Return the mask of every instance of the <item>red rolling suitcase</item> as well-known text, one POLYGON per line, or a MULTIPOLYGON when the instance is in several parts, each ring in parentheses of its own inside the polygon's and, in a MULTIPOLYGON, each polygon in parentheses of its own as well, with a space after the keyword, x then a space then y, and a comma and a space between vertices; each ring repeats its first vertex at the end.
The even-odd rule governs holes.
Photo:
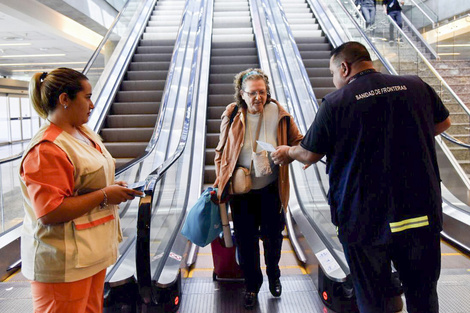
POLYGON ((229 248, 225 247, 224 238, 218 237, 213 241, 211 243, 212 255, 214 267, 213 276, 213 280, 243 280, 243 273, 236 259, 236 248, 237 247, 233 246, 229 248))

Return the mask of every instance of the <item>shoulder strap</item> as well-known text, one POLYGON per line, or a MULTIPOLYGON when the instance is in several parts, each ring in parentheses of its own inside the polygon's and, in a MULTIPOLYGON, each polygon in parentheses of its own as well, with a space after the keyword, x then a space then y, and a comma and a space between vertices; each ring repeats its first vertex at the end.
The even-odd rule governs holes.
POLYGON ((256 135, 254 143, 252 141, 252 146, 253 152, 256 152, 257 146, 257 140, 259 139, 259 135, 262 121, 263 117, 263 112, 260 113, 262 114, 260 114, 257 126, 256 135))
POLYGON ((238 105, 236 105, 232 112, 230 117, 230 121, 229 125, 231 125, 233 121, 233 120, 236 115, 238 111, 238 105))

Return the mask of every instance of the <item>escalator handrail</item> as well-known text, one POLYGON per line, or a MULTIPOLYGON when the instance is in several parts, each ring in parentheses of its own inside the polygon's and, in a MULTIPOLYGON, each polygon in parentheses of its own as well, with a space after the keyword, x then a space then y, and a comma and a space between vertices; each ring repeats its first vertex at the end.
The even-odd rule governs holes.
POLYGON ((437 53, 431 46, 423 37, 421 34, 412 23, 406 16, 405 14, 402 14, 402 18, 405 24, 407 24, 408 27, 424 46, 426 50, 430 52, 435 59, 440 59, 439 55, 437 53))
POLYGON ((121 18, 122 14, 127 8, 127 7, 131 0, 127 0, 126 2, 113 21, 108 30, 102 39, 100 43, 93 53, 89 60, 85 66, 82 72, 85 76, 86 75, 94 62, 99 55, 103 47, 110 37, 115 27, 121 18))
MULTIPOLYGON (((145 152, 130 162, 121 167, 116 173, 117 175, 127 170, 144 159, 150 155, 155 148, 158 141, 163 128, 163 124, 166 114, 168 106, 169 97, 172 85, 173 79, 176 69, 175 62, 177 58, 179 53, 183 32, 182 32, 185 15, 187 11, 187 7, 185 7, 182 19, 182 23, 180 25, 172 54, 171 61, 162 97, 161 106, 160 112, 159 112, 157 124, 148 145, 145 150, 145 152)), ((166 163, 162 163, 157 169, 161 167, 166 163)), ((155 169, 150 175, 154 175, 155 169)))
MULTIPOLYGON (((437 22, 438 22, 438 18, 436 15, 436 19, 435 21, 422 9, 420 5, 417 4, 414 0, 410 0, 410 2, 414 4, 421 13, 432 23, 432 27, 435 28, 436 21, 437 22)), ((434 14, 435 14, 432 10, 427 7, 424 3, 422 3, 420 4, 426 7, 434 14)))
MULTIPOLYGON (((175 84, 173 81, 173 77, 175 76, 176 64, 182 44, 182 40, 185 27, 184 23, 185 23, 188 11, 188 1, 183 10, 182 19, 175 42, 168 73, 161 102, 161 107, 159 117, 156 128, 147 148, 145 152, 131 162, 127 164, 117 171, 116 174, 117 175, 136 165, 139 162, 150 155, 156 146, 162 131, 164 120, 169 102, 169 94, 175 84)), ((146 195, 153 195, 153 190, 155 185, 161 178, 163 174, 155 179, 154 171, 145 178, 146 184, 144 191, 146 195)), ((138 220, 142 217, 143 214, 150 214, 149 207, 145 210, 140 208, 141 205, 143 207, 147 205, 144 199, 139 202, 139 213, 138 220)), ((169 168, 168 164, 170 159, 173 160, 172 165, 176 160, 172 156, 157 167, 160 168, 165 165, 165 171, 169 168)), ((123 253, 116 262, 117 266, 124 259, 127 257, 127 253, 123 253)), ((139 220, 138 221, 137 228, 141 230, 143 226, 139 227, 139 220)), ((111 271, 107 276, 111 277, 113 273, 111 271)), ((146 219, 144 218, 142 223, 146 223, 146 219)), ((136 240, 136 236, 131 241, 133 242, 136 240)), ((151 197, 150 204, 154 201, 151 197)), ((137 237, 140 236, 138 232, 137 237)), ((147 216, 150 218, 151 215, 147 216)))
POLYGON ((111 108, 111 104, 118 89, 125 73, 132 58, 131 58, 141 38, 149 19, 156 4, 157 0, 146 0, 142 2, 142 10, 136 11, 135 16, 137 19, 133 27, 126 27, 128 34, 122 37, 120 41, 122 48, 118 56, 115 49, 109 58, 115 62, 108 62, 109 66, 105 66, 104 70, 100 76, 94 89, 93 98, 95 103, 95 107, 89 119, 88 124, 95 132, 99 133, 105 121, 107 114, 111 108), (98 85, 100 89, 95 88, 98 85), (108 75, 104 76, 105 72, 108 75))
POLYGON ((307 0, 307 3, 313 12, 316 18, 322 29, 325 33, 334 47, 341 45, 345 40, 345 33, 340 34, 337 30, 341 27, 336 27, 333 24, 331 17, 330 19, 331 13, 323 8, 323 4, 316 0, 307 0), (322 15, 325 18, 321 18, 322 15))
POLYGON ((461 147, 465 148, 470 149, 470 145, 463 142, 459 140, 445 132, 444 132, 440 134, 442 138, 446 139, 446 140, 451 142, 461 147))
POLYGON ((311 98, 313 102, 315 111, 318 111, 319 107, 316 96, 313 90, 311 83, 304 65, 302 59, 300 52, 294 38, 291 28, 288 24, 286 14, 284 8, 282 7, 281 0, 277 0, 277 4, 280 9, 281 15, 282 15, 286 30, 287 30, 290 43, 294 51, 298 66, 301 72, 302 78, 307 89, 307 91, 311 98))
POLYGON ((411 40, 404 32, 388 14, 387 17, 389 21, 400 34, 404 38, 406 39, 409 44, 415 51, 419 57, 426 65, 431 72, 432 72, 442 85, 451 95, 458 103, 463 110, 464 110, 466 114, 470 116, 470 110, 463 102, 460 98, 451 88, 434 67, 427 59, 419 50, 414 44, 411 40))
MULTIPOLYGON (((160 262, 154 273, 151 273, 150 262, 150 228, 152 215, 151 213, 156 184, 162 179, 167 171, 180 157, 185 149, 191 124, 190 121, 193 105, 192 100, 194 92, 194 86, 196 78, 196 70, 199 59, 197 58, 201 43, 200 39, 204 35, 200 30, 203 25, 202 20, 206 1, 202 0, 200 5, 200 9, 194 12, 199 12, 198 28, 192 62, 187 101, 184 123, 183 128, 177 148, 173 155, 149 175, 146 180, 145 192, 146 196, 139 206, 137 229, 136 260, 137 278, 139 289, 151 293, 144 300, 152 300, 156 303, 151 287, 152 279, 157 280, 163 269, 164 262, 160 262)), ((166 260, 169 256, 172 244, 179 233, 179 227, 175 227, 168 244, 161 258, 162 260, 166 260)), ((177 224, 181 225, 185 215, 184 209, 177 224)), ((187 7, 192 1, 187 1, 186 3, 187 7)))
POLYGON ((17 160, 21 158, 24 152, 25 151, 23 151, 19 153, 2 159, 0 160, 0 164, 3 164, 17 160))

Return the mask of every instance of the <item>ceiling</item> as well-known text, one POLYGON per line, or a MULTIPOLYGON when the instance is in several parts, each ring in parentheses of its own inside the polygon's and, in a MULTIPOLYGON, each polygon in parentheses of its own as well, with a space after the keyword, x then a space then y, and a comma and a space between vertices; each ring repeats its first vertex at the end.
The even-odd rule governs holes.
MULTIPOLYGON (((29 81, 33 73, 38 72, 49 71, 55 68, 64 66, 73 68, 82 71, 106 32, 107 28, 61 0, 0 0, 0 77, 29 81)), ((107 24, 112 23, 114 17, 107 13, 107 24)), ((87 0, 83 0, 81 4, 86 4, 87 0)))
MULTIPOLYGON (((107 30, 107 25, 111 24, 117 12, 108 2, 110 0, 0 0, 0 78, 9 78, 17 80, 29 81, 33 73, 47 71, 63 66, 82 70, 85 66, 107 30), (80 11, 74 7, 74 3, 83 7, 80 11)), ((453 37, 447 41, 464 44, 464 48, 459 48, 460 56, 468 53, 469 31, 453 37)), ((440 51, 445 52, 450 49, 442 47, 440 51)), ((454 47, 451 52, 456 52, 454 47)))

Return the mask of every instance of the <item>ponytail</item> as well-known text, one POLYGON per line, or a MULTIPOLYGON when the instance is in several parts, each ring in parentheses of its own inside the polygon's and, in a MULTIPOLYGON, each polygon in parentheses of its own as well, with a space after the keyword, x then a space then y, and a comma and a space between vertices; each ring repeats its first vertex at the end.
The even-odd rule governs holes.
POLYGON ((48 115, 48 111, 43 105, 43 101, 41 95, 41 84, 43 83, 40 78, 44 75, 41 73, 35 73, 32 77, 32 78, 29 85, 29 97, 33 107, 40 117, 46 119, 48 115))
POLYGON ((75 70, 68 68, 58 68, 48 73, 36 73, 33 75, 29 85, 29 96, 33 107, 40 117, 46 119, 50 113, 56 109, 60 94, 65 92, 71 100, 75 99, 78 92, 82 91, 82 81, 88 79, 85 75, 75 70))

